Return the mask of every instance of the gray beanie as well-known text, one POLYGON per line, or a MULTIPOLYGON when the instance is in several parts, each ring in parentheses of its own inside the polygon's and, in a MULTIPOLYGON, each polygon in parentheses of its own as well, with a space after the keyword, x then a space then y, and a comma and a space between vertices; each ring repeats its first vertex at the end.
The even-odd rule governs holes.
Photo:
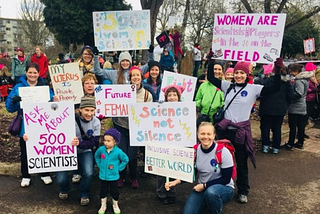
POLYGON ((127 52, 122 52, 119 56, 119 64, 120 64, 122 60, 128 60, 132 66, 132 58, 130 54, 128 53, 130 52, 125 51, 127 52))
POLYGON ((80 107, 81 108, 89 107, 96 108, 96 106, 95 97, 91 96, 85 96, 81 98, 80 107))

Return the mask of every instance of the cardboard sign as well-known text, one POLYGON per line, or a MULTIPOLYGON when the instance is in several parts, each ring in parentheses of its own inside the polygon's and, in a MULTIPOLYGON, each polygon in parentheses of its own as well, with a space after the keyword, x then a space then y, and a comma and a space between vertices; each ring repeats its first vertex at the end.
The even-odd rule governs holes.
POLYGON ((213 33, 212 48, 214 54, 213 58, 222 60, 241 61, 248 61, 268 64, 274 62, 276 58, 280 57, 281 48, 286 18, 286 14, 215 14, 213 33))
POLYGON ((145 149, 145 172, 148 173, 168 177, 178 179, 192 183, 193 182, 194 168, 194 148, 186 148, 166 145, 158 143, 147 142, 145 149))
POLYGON ((23 108, 26 103, 31 103, 46 102, 50 101, 50 95, 49 86, 37 86, 33 87, 18 87, 19 95, 21 98, 20 107, 23 108))
POLYGON ((61 101, 70 101, 74 103, 75 104, 79 104, 81 100, 81 99, 84 95, 81 79, 82 76, 79 69, 78 63, 69 63, 67 64, 60 64, 49 66, 49 72, 55 95, 56 95, 60 102, 61 101))
POLYGON ((170 40, 168 34, 166 32, 162 32, 161 34, 156 37, 156 39, 158 43, 161 48, 163 47, 170 42, 170 40))
POLYGON ((102 116, 107 117, 127 117, 129 114, 128 103, 136 103, 136 85, 95 85, 95 94, 97 107, 96 110, 96 117, 102 116))
MULTIPOLYGON (((181 97, 181 101, 188 101, 192 102, 193 100, 194 95, 195 91, 197 78, 195 77, 190 76, 176 73, 167 71, 164 71, 164 73, 162 81, 161 88, 164 88, 169 85, 176 85, 183 86, 185 89, 181 97)), ((163 91, 161 91, 159 96, 159 100, 163 101, 165 100, 163 91)))
POLYGON ((150 10, 132 10, 130 11, 109 11, 93 12, 93 22, 95 45, 101 51, 110 51, 131 50, 148 49, 151 43, 150 18, 150 10))
POLYGON ((308 38, 310 39, 303 40, 304 48, 304 53, 307 54, 314 52, 315 52, 315 45, 314 38, 308 38))
POLYGON ((196 107, 195 102, 166 102, 162 103, 141 103, 129 104, 129 122, 130 144, 132 146, 144 146, 146 142, 157 142, 162 144, 166 144, 189 147, 194 145, 196 141, 196 107))
POLYGON ((71 145, 72 139, 76 136, 75 127, 75 123, 74 104, 71 102, 52 102, 48 103, 26 103, 24 108, 23 115, 24 119, 25 133, 28 137, 28 141, 26 142, 27 152, 28 170, 30 174, 36 173, 60 171, 75 170, 77 169, 77 148, 71 145))

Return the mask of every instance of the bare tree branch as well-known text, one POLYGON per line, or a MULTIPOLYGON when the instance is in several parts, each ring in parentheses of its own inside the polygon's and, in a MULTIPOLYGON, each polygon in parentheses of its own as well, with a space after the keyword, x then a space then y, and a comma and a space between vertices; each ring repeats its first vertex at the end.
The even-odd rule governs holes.
POLYGON ((247 0, 241 0, 241 1, 245 7, 248 12, 249 13, 253 13, 253 11, 250 5, 247 0))
POLYGON ((281 13, 284 7, 287 2, 287 0, 282 0, 276 12, 277 13, 281 13))
POLYGON ((285 25, 286 30, 287 29, 307 19, 318 13, 320 11, 320 7, 319 6, 315 6, 317 7, 313 7, 315 8, 310 12, 298 19, 294 20, 291 22, 285 25))
POLYGON ((265 0, 264 5, 265 13, 271 13, 271 0, 265 0))

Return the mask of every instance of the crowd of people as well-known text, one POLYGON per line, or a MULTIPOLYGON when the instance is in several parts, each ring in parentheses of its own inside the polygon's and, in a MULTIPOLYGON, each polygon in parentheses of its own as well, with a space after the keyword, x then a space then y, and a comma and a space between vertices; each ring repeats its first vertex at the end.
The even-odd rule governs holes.
MULTIPOLYGON (((241 61, 234 64, 213 60, 209 57, 202 75, 198 76, 198 69, 202 63, 200 45, 196 44, 194 48, 196 59, 192 76, 198 77, 194 99, 198 114, 198 119, 194 118, 197 128, 197 137, 200 145, 195 150, 196 155, 195 159, 198 179, 185 204, 183 213, 187 214, 202 213, 203 208, 213 213, 221 213, 223 204, 232 200, 237 188, 238 202, 247 204, 250 187, 249 183, 248 158, 256 167, 256 163, 249 115, 255 110, 255 100, 260 99, 259 114, 261 118, 261 126, 262 152, 278 154, 281 147, 281 130, 284 116, 288 113, 290 133, 288 141, 283 146, 286 150, 303 149, 305 136, 305 128, 309 119, 315 120, 320 117, 315 107, 319 104, 319 81, 314 74, 320 70, 310 62, 304 66, 294 63, 287 67, 283 65, 282 59, 278 58, 273 64, 263 66, 265 77, 257 84, 253 84, 252 72, 256 64, 241 61), (221 163, 212 164, 212 159, 217 153, 217 142, 222 139, 227 139, 235 148, 235 164, 232 155, 228 149, 223 147, 221 163), (231 177, 234 163, 237 169, 237 179, 231 177), (215 117, 221 111, 224 116, 219 122, 215 117), (274 133, 271 141, 270 131, 274 133), (297 135, 298 141, 294 143, 297 135)), ((149 57, 146 63, 136 63, 128 51, 120 53, 117 62, 100 61, 98 48, 86 45, 82 49, 78 63, 81 74, 84 94, 79 105, 75 105, 75 125, 76 135, 70 144, 77 147, 78 161, 78 170, 72 172, 64 171, 55 173, 59 191, 58 197, 62 200, 67 199, 70 188, 69 174, 72 174, 71 183, 79 183, 80 204, 84 206, 90 203, 90 190, 95 162, 99 169, 101 206, 98 213, 102 214, 106 212, 108 195, 110 194, 114 213, 121 213, 118 202, 120 198, 118 189, 130 184, 131 188, 138 189, 139 185, 137 168, 138 154, 138 147, 130 145, 129 122, 127 117, 112 117, 113 127, 103 131, 103 143, 100 143, 101 119, 95 117, 96 104, 94 94, 94 84, 133 84, 137 87, 136 103, 159 102, 159 95, 162 90, 165 96, 165 102, 180 102, 184 87, 173 85, 161 88, 163 70, 173 70, 174 59, 183 54, 180 47, 179 32, 175 31, 171 35, 174 43, 164 47, 160 62, 153 60, 153 47, 149 47, 149 57), (173 54, 171 45, 175 49, 173 54), (127 177, 127 166, 129 173, 127 177)), ((11 72, 7 67, 2 65, 0 75, 1 80, 0 91, 9 112, 21 112, 19 88, 50 85, 50 77, 48 73, 48 60, 40 47, 36 45, 35 52, 29 60, 22 48, 16 48, 17 54, 12 61, 11 72)), ((158 176, 155 192, 161 204, 171 204, 176 202, 176 186, 183 182, 178 179, 171 180, 158 176)), ((21 154, 21 187, 28 187, 31 183, 31 177, 28 171, 26 148, 28 137, 23 125, 19 134, 21 154)), ((45 184, 52 184, 51 173, 41 173, 41 178, 45 184)), ((60 102, 50 88, 50 101, 60 102)), ((68 63, 61 53, 59 63, 68 63)), ((139 148, 144 153, 143 148, 139 148)))

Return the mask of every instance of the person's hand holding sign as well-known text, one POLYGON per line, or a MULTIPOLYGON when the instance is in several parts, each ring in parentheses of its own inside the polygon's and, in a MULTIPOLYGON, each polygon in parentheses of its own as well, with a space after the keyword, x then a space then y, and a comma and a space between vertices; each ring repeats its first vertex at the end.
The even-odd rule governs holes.
POLYGON ((76 136, 75 138, 73 138, 72 142, 71 140, 71 145, 74 146, 78 146, 79 144, 79 140, 76 136))

